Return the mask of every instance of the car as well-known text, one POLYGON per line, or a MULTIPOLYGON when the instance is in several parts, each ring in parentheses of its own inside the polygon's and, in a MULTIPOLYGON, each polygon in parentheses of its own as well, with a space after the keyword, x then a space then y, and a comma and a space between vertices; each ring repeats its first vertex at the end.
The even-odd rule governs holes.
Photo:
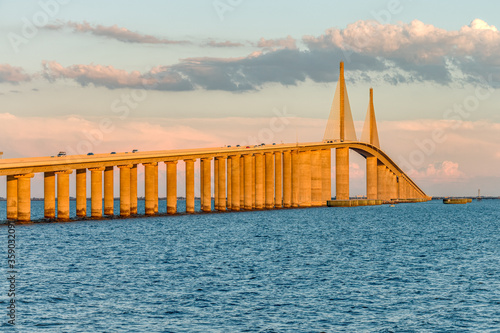
POLYGON ((240 147, 240 145, 236 145, 236 147, 240 147))
POLYGON ((57 156, 60 157, 66 156, 66 152, 62 151, 60 151, 57 156))
POLYGON ((231 148, 231 145, 226 146, 229 148, 231 148))
POLYGON ((262 143, 259 145, 264 146, 265 146, 265 143, 262 143))
POLYGON ((272 143, 272 145, 276 145, 276 143, 272 143))
POLYGON ((112 152, 109 154, 116 154, 116 152, 112 152))
POLYGON ((139 150, 136 149, 132 150, 132 153, 137 153, 138 151, 139 150))
POLYGON ((250 146, 246 146, 246 148, 250 148, 250 146))
POLYGON ((90 152, 86 154, 88 155, 86 156, 91 156, 95 154, 91 152, 90 152))

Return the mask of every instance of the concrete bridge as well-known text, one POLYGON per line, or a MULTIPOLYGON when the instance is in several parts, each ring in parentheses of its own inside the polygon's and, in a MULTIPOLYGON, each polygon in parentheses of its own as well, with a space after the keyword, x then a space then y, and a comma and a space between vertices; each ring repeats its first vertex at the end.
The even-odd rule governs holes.
POLYGON ((331 151, 335 148, 336 160, 336 200, 349 200, 349 150, 353 150, 366 158, 366 175, 367 199, 421 201, 430 199, 379 146, 373 103, 373 90, 370 91, 370 99, 364 133, 361 141, 356 140, 344 79, 343 66, 341 62, 340 76, 323 142, 285 144, 244 147, 223 147, 126 153, 7 159, 0 160, 0 176, 7 176, 7 219, 26 222, 31 220, 31 180, 35 173, 44 173, 44 214, 47 219, 70 220, 70 174, 76 171, 76 216, 96 218, 114 214, 114 167, 119 168, 120 216, 126 217, 137 214, 137 165, 142 164, 145 169, 144 177, 145 195, 145 215, 158 214, 158 163, 166 163, 167 214, 177 214, 177 167, 179 160, 186 165, 186 213, 195 213, 195 163, 200 163, 200 189, 201 211, 230 211, 301 207, 324 206, 331 197, 331 151), (87 212, 87 179, 90 172, 90 185, 91 212, 87 212), (212 177, 214 186, 214 206, 212 209, 212 177))

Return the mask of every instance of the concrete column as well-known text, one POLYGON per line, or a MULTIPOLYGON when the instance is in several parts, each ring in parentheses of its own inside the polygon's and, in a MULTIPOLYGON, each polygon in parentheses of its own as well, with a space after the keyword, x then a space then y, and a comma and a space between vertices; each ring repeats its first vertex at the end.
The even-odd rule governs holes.
POLYGON ((398 199, 398 193, 397 195, 398 189, 397 178, 395 174, 391 171, 390 172, 390 177, 392 186, 391 187, 391 199, 398 199))
POLYGON ((156 163, 154 167, 154 213, 158 213, 159 209, 159 205, 158 200, 159 202, 158 181, 158 163, 156 163))
POLYGON ((311 152, 311 205, 316 207, 323 206, 323 198, 322 185, 323 181, 322 172, 322 152, 319 150, 315 150, 311 152))
POLYGON ((349 148, 337 148, 336 151, 336 200, 349 200, 349 148))
POLYGON ((203 202, 204 198, 204 163, 205 163, 204 159, 200 159, 200 170, 199 168, 200 176, 200 209, 203 210, 204 204, 203 202))
POLYGON ((227 209, 229 209, 229 211, 232 207, 232 161, 230 157, 228 158, 227 159, 227 209))
MULTIPOLYGON (((16 177, 14 176, 7 176, 7 184, 6 188, 7 202, 7 219, 12 220, 16 220, 17 218, 18 204, 18 197, 17 193, 18 181, 16 177)), ((54 210, 55 212, 55 208, 54 206, 54 210)))
POLYGON ((253 194, 252 186, 253 184, 253 175, 254 170, 252 166, 253 155, 248 154, 244 156, 244 173, 245 171, 244 180, 244 185, 243 189, 244 195, 244 210, 252 210, 253 200, 252 198, 253 194))
POLYGON ((130 214, 135 215, 137 214, 137 201, 138 203, 137 196, 137 164, 133 165, 132 166, 130 170, 130 214))
POLYGON ((275 207, 280 209, 283 205, 283 197, 282 192, 283 194, 282 183, 282 152, 279 151, 274 153, 275 163, 275 207))
POLYGON ((386 186, 386 191, 387 199, 385 200, 390 200, 392 197, 393 190, 392 173, 389 168, 386 168, 385 172, 386 186))
POLYGON ((383 164, 379 162, 377 166, 377 199, 380 200, 387 200, 386 189, 385 174, 386 166, 383 164))
POLYGON ((284 151, 283 154, 283 207, 287 208, 291 207, 292 197, 292 168, 291 155, 290 151, 284 151))
POLYGON ((218 194, 219 188, 218 189, 219 175, 219 161, 217 157, 215 158, 214 159, 214 210, 219 211, 219 198, 218 194))
POLYGON ((109 166, 105 168, 104 175, 104 215, 114 215, 114 166, 109 166))
POLYGON ((252 157, 252 169, 251 173, 252 181, 252 209, 255 209, 256 207, 256 158, 254 154, 252 157))
POLYGON ((292 196, 291 207, 299 207, 300 195, 299 197, 300 191, 300 158, 299 153, 296 149, 291 152, 292 162, 292 196))
POLYGON ((130 205, 131 191, 130 185, 131 183, 131 169, 132 165, 123 165, 118 167, 120 170, 120 216, 126 217, 131 215, 131 211, 130 205))
POLYGON ((87 213, 87 181, 86 183, 87 175, 87 169, 77 169, 76 172, 76 217, 86 217, 87 213))
POLYGON ((177 165, 178 161, 166 161, 167 175, 167 199, 166 197, 167 205, 167 214, 177 214, 177 165))
POLYGON ((211 158, 204 158, 203 169, 203 205, 202 210, 205 212, 209 212, 212 210, 212 206, 211 193, 212 195, 211 186, 211 158))
POLYGON ((218 169, 218 177, 217 184, 215 185, 218 190, 217 192, 218 194, 219 211, 226 211, 226 157, 219 157, 217 158, 218 164, 217 163, 218 169))
POLYGON ((234 156, 230 156, 231 162, 231 188, 232 186, 231 193, 232 196, 231 201, 231 209, 234 211, 240 211, 240 155, 236 155, 234 156))
POLYGON ((311 166, 311 151, 303 151, 299 153, 300 161, 300 201, 299 203, 300 207, 311 207, 312 181, 311 166))
POLYGON ((70 216, 70 186, 69 175, 74 171, 70 170, 55 172, 57 176, 57 220, 69 220, 70 216))
POLYGON ((145 168, 145 215, 154 215, 155 213, 155 169, 158 163, 154 162, 152 163, 147 163, 143 164, 145 168))
POLYGON ((194 168, 194 160, 185 160, 186 176, 185 183, 186 181, 186 213, 194 213, 195 211, 195 183, 194 179, 195 175, 194 168))
POLYGON ((31 180, 34 176, 34 174, 26 174, 24 175, 19 175, 15 176, 17 179, 17 205, 18 203, 17 220, 20 222, 29 222, 31 219, 31 180))
POLYGON ((264 185, 265 181, 264 172, 265 165, 264 160, 264 155, 261 153, 255 153, 255 178, 256 186, 255 184, 256 192, 256 197, 255 202, 256 200, 255 209, 264 209, 265 194, 264 185))
POLYGON ((378 179, 377 172, 377 157, 373 156, 368 156, 370 157, 366 157, 366 187, 367 199, 372 200, 378 199, 377 198, 377 177, 378 179))
POLYGON ((239 162, 240 169, 239 167, 240 173, 240 179, 239 177, 240 183, 240 209, 243 209, 244 207, 244 192, 245 184, 244 180, 245 176, 244 167, 244 158, 241 154, 239 162))
POLYGON ((331 148, 321 150, 322 177, 322 205, 326 207, 327 201, 331 200, 332 196, 331 189, 331 148))
POLYGON ((270 209, 274 208, 274 154, 266 151, 265 156, 265 208, 270 209))
POLYGON ((55 219, 56 215, 56 207, 55 182, 56 184, 55 177, 55 172, 45 172, 44 175, 44 217, 48 219, 55 219))
POLYGON ((90 168, 89 170, 91 173, 91 218, 98 218, 102 217, 102 197, 103 199, 102 192, 102 173, 105 168, 102 167, 98 168, 90 168))

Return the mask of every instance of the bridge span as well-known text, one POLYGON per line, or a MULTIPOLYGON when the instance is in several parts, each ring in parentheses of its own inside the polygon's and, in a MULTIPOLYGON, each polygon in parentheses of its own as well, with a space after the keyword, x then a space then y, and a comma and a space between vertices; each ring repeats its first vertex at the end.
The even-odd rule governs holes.
MULTIPOLYGON (((87 217, 87 175, 90 171, 91 191, 91 218, 103 217, 103 198, 104 202, 104 215, 113 215, 114 195, 113 188, 114 166, 120 169, 120 215, 124 217, 137 214, 137 164, 143 164, 145 168, 144 180, 145 188, 145 215, 155 215, 158 211, 158 163, 166 163, 167 214, 177 214, 177 165, 179 161, 185 163, 186 213, 194 213, 195 189, 194 162, 200 162, 200 195, 202 212, 232 210, 230 211, 299 207, 324 206, 331 197, 331 149, 352 149, 367 159, 367 198, 383 200, 410 200, 427 199, 425 193, 382 150, 368 143, 347 141, 329 143, 321 142, 230 148, 224 147, 127 153, 11 159, 0 160, 0 176, 7 176, 7 218, 22 221, 30 221, 30 182, 35 173, 44 173, 45 218, 51 219, 68 220, 70 216, 69 200, 70 174, 76 171, 76 217, 87 217), (212 176, 214 186, 215 204, 212 208, 212 176)), ((336 193, 348 193, 344 200, 349 198, 349 168, 342 160, 336 159, 336 193)))
POLYGON ((370 88, 370 100, 361 142, 356 137, 344 77, 343 66, 341 62, 340 75, 323 141, 319 142, 236 147, 224 147, 86 155, 8 159, 0 159, 0 176, 7 176, 7 219, 26 222, 31 220, 31 180, 36 173, 44 173, 44 215, 46 219, 70 220, 70 174, 76 171, 76 216, 80 218, 98 218, 114 215, 114 167, 119 168, 119 194, 120 216, 125 217, 137 214, 138 165, 144 165, 145 215, 154 215, 158 213, 158 163, 166 163, 166 185, 167 200, 167 214, 179 214, 177 206, 178 162, 185 163, 186 213, 195 213, 195 163, 199 163, 199 175, 201 210, 205 212, 216 211, 229 211, 325 206, 332 197, 332 149, 335 149, 335 180, 336 200, 349 200, 349 151, 353 150, 366 158, 366 198, 372 200, 395 201, 422 201, 430 199, 404 171, 380 148, 373 104, 373 90, 370 88), (90 191, 91 211, 87 213, 87 177, 90 173, 90 191), (215 201, 212 208, 212 193, 215 201))

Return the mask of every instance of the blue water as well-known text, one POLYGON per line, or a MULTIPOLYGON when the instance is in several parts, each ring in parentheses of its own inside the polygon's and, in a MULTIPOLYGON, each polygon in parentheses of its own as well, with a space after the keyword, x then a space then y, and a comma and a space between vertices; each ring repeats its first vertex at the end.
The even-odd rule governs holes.
MULTIPOLYGON (((17 332, 500 332, 500 201, 485 200, 465 205, 444 205, 440 202, 386 206, 343 208, 321 208, 232 213, 186 215, 162 217, 18 225, 16 229, 18 267, 17 332)), ((0 266, 1 286, 0 331, 15 331, 7 326, 7 306, 6 255, 2 255, 0 266)), ((6 254, 6 226, 1 226, 1 248, 6 254)), ((43 204, 34 202, 35 211, 43 204)))

